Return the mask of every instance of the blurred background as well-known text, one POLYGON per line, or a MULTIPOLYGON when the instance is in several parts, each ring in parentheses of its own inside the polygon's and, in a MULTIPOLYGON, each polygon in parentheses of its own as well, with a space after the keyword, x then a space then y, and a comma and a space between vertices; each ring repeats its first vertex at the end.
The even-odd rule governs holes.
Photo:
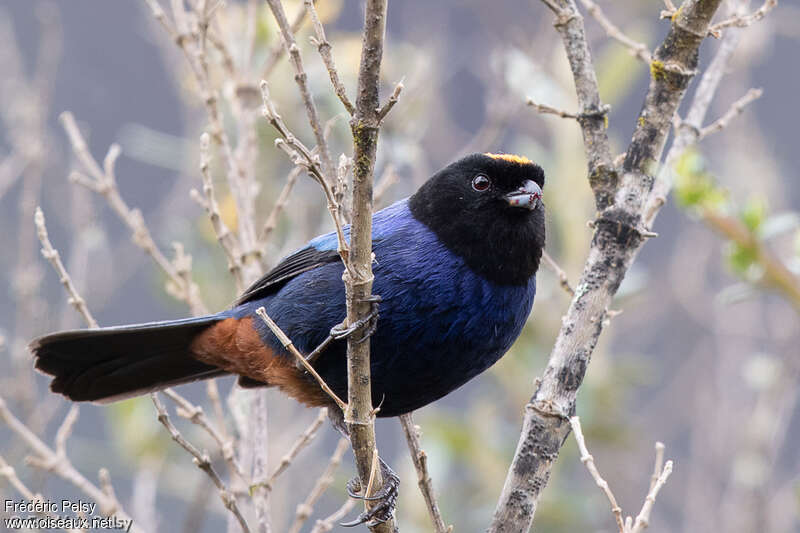
MULTIPOLYGON (((800 421, 798 399, 800 372, 800 308, 762 285, 763 267, 750 251, 717 235, 697 212, 706 205, 740 220, 796 274, 800 271, 798 119, 800 8, 783 4, 745 31, 709 114, 713 121, 753 86, 765 93, 721 132, 707 138, 680 162, 678 203, 671 198, 653 228, 660 236, 647 243, 619 292, 613 317, 594 355, 577 403, 591 453, 626 514, 637 515, 649 485, 656 440, 664 443, 676 469, 657 500, 651 531, 800 532, 800 421)), ((130 207, 140 209, 157 245, 170 258, 176 241, 192 256, 192 275, 208 308, 217 311, 232 303, 237 291, 205 211, 189 194, 200 188, 199 139, 209 120, 186 57, 155 20, 145 2, 62 1, 0 3, 0 336, 0 395, 18 418, 50 444, 69 406, 47 391, 47 380, 32 371, 26 344, 38 334, 84 326, 40 251, 32 216, 37 205, 43 208, 52 242, 101 326, 188 316, 187 306, 164 290, 166 280, 101 196, 67 179, 76 162, 57 116, 72 111, 95 159, 101 162, 112 142, 123 148, 115 170, 120 193, 130 207)), ((585 224, 595 216, 579 128, 574 121, 535 113, 525 99, 576 111, 572 79, 550 11, 536 1, 449 0, 434 2, 390 2, 383 75, 386 97, 400 78, 406 87, 381 132, 376 173, 381 206, 411 194, 433 172, 467 152, 520 153, 538 162, 546 171, 548 249, 573 284, 579 277, 592 234, 585 224)), ((546 362, 570 298, 550 269, 541 269, 532 317, 514 347, 491 371, 415 415, 444 517, 458 531, 482 531, 488 524, 518 439, 523 409, 546 362)), ((74 466, 92 481, 101 466, 109 470, 116 495, 139 525, 150 531, 222 531, 229 518, 212 485, 157 422, 151 399, 142 398, 102 407, 84 404, 67 447, 74 466)), ((273 99, 290 128, 310 146, 313 140, 287 58, 273 60, 278 28, 265 3, 229 1, 214 14, 213 33, 227 45, 229 59, 210 46, 210 84, 219 92, 223 127, 237 144, 237 90, 268 76, 273 99), (236 77, 225 67, 226 58, 235 64, 236 77)), ((571 436, 565 445, 535 518, 536 532, 615 531, 608 504, 580 462, 571 436)), ((649 69, 585 16, 603 100, 611 105, 609 132, 614 148, 621 153, 630 139, 649 79, 649 69)), ((319 186, 301 174, 262 249, 267 266, 332 225, 319 186)), ((276 483, 270 498, 273 531, 286 531, 333 452, 338 437, 328 424, 276 483)), ((432 530, 399 424, 392 419, 378 421, 380 453, 402 476, 398 521, 403 532, 432 530)), ((317 1, 344 85, 354 97, 363 4, 353 0, 317 1)), ((296 35, 322 119, 329 121, 332 155, 351 154, 348 121, 310 37, 314 31, 306 21, 296 35)), ((283 188, 293 165, 273 143, 276 135, 256 109, 256 220, 261 228, 283 188)), ((80 493, 59 478, 25 464, 31 449, 0 423, 0 453, 30 488, 52 499, 78 498, 80 493)), ((317 415, 269 390, 269 459, 274 466, 317 415)), ((655 49, 669 27, 658 18, 661 1, 601 3, 607 14, 628 34, 655 49)), ((341 506, 353 467, 349 450, 333 484, 317 504, 303 531, 341 506)), ((213 150, 211 168, 224 221, 236 229, 237 213, 218 150, 213 150)), ((197 427, 173 415, 184 436, 211 452, 219 471, 226 471, 218 449, 197 427)), ((202 383, 178 389, 211 412, 202 383)), ((711 38, 703 45, 700 65, 704 69, 719 43, 711 38)), ((8 481, 0 477, 0 498, 20 498, 8 481)), ((302 8, 302 1, 284 1, 291 21, 302 8)), ((224 399, 234 380, 217 380, 224 399)))

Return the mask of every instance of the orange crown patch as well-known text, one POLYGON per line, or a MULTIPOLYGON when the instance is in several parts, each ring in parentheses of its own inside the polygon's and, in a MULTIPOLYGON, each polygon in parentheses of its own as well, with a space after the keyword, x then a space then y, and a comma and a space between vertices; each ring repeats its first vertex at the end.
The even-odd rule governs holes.
POLYGON ((512 154, 503 154, 486 153, 483 154, 494 159, 498 159, 506 161, 523 165, 532 164, 534 163, 526 157, 512 154))

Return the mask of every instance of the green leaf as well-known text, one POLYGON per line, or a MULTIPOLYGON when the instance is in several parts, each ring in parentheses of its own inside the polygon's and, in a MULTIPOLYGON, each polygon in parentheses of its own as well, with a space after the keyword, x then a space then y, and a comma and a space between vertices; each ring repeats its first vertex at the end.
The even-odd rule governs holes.
POLYGON ((766 219, 767 211, 767 204, 765 198, 758 196, 750 197, 740 212, 740 217, 742 221, 752 233, 757 233, 766 219))

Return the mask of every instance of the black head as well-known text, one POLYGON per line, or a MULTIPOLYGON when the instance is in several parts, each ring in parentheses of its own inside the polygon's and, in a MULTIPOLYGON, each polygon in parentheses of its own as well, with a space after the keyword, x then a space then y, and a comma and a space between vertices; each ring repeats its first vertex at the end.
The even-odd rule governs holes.
POLYGON ((544 173, 540 167, 526 158, 507 154, 473 154, 451 164, 434 175, 411 197, 409 204, 412 214, 431 229, 449 249, 464 259, 470 268, 490 281, 505 285, 523 285, 537 271, 545 241, 544 207, 541 200, 541 189, 544 184, 544 173))

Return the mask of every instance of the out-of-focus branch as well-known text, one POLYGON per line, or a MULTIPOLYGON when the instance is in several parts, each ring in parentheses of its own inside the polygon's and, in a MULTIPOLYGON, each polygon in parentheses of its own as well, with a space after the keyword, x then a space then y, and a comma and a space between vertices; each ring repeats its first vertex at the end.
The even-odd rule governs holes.
POLYGON ((762 267, 763 271, 762 281, 766 286, 780 292, 800 313, 800 278, 789 269, 765 244, 756 233, 752 231, 738 218, 723 213, 711 208, 703 208, 700 212, 701 219, 715 231, 751 253, 755 262, 762 267))
POLYGON ((730 109, 721 117, 709 125, 701 129, 698 136, 698 141, 712 134, 719 132, 729 125, 731 121, 743 112, 748 105, 762 96, 763 90, 759 88, 751 88, 745 95, 731 105, 730 109))
POLYGON ((158 393, 152 393, 151 398, 156 408, 158 421, 167 429, 174 441, 192 455, 194 464, 208 476, 217 488, 221 499, 225 507, 233 514, 245 533, 249 533, 250 529, 246 521, 240 511, 235 497, 227 488, 211 465, 210 458, 206 452, 202 452, 184 438, 170 420, 166 408, 158 397, 158 393))
POLYGON ((605 494, 611 506, 611 510, 617 524, 620 533, 625 533, 625 526, 622 514, 622 510, 619 506, 613 493, 609 485, 606 480, 602 478, 594 462, 593 456, 589 453, 581 427, 579 417, 573 416, 569 420, 580 454, 580 460, 585 466, 596 483, 605 494))
POLYGON ((172 289, 171 294, 187 303, 194 315, 207 314, 207 309, 200 298, 196 284, 181 276, 175 266, 164 255, 155 243, 139 209, 131 209, 125 202, 119 192, 114 171, 115 163, 121 151, 118 145, 112 144, 104 160, 103 169, 89 152, 87 145, 75 122, 73 115, 69 112, 63 112, 60 118, 63 126, 70 140, 74 153, 89 176, 74 171, 70 176, 71 180, 103 196, 116 214, 128 227, 132 233, 133 242, 147 253, 168 277, 172 289))
POLYGON ((619 533, 641 533, 649 524, 649 517, 655 502, 656 496, 666 482, 672 471, 672 461, 667 461, 662 470, 664 445, 656 442, 656 450, 655 469, 644 505, 634 521, 630 515, 623 521, 623 514, 609 485, 601 476, 594 462, 593 456, 588 452, 578 416, 572 416, 569 421, 581 455, 580 460, 586 467, 592 477, 607 497, 611 505, 611 509, 618 527, 619 533))
POLYGON ((289 197, 303 168, 296 165, 290 172, 282 189, 276 201, 265 222, 260 234, 259 238, 262 243, 266 242, 277 225, 279 216, 288 204, 289 197))
POLYGON ((565 272, 546 251, 543 251, 542 258, 545 265, 555 273, 559 280, 559 285, 569 294, 574 296, 575 292, 571 286, 568 277, 565 272))
POLYGON ((335 92, 345 109, 352 115, 355 109, 347 95, 346 90, 339 77, 332 54, 330 42, 326 38, 324 27, 319 18, 315 8, 313 0, 304 0, 305 9, 311 19, 314 29, 316 37, 311 38, 313 43, 317 48, 329 74, 330 79, 335 92))
POLYGON ((623 32, 607 17, 599 6, 591 0, 581 0, 581 2, 609 36, 628 48, 634 56, 649 65, 651 60, 651 56, 647 46, 630 38, 623 32))
MULTIPOLYGON (((44 501, 41 494, 34 494, 18 477, 14 468, 6 462, 4 458, 0 455, 0 478, 5 478, 9 483, 13 487, 27 500, 31 502, 44 501)), ((45 516, 54 519, 58 519, 57 515, 50 511, 37 513, 41 516, 45 516)), ((83 530, 67 528, 70 533, 81 533, 83 530)))
MULTIPOLYGON (((366 0, 361 57, 358 78, 356 109, 351 122, 354 147, 352 220, 351 229, 350 251, 344 276, 348 324, 360 323, 372 310, 374 300, 371 293, 373 281, 372 266, 372 222, 374 170, 381 119, 379 94, 380 72, 386 28, 387 0, 366 0)), ((377 451, 375 436, 373 403, 371 393, 370 352, 369 337, 359 339, 361 331, 347 338, 348 400, 344 420, 348 428, 358 473, 367 497, 382 488, 384 480, 379 469, 373 468, 377 451), (367 482, 374 477, 374 483, 367 482)), ((396 529, 394 518, 369 528, 372 532, 389 533, 396 529)))
MULTIPOLYGON (((21 438, 37 455, 30 458, 28 462, 32 465, 53 473, 73 485, 98 504, 101 514, 107 516, 114 515, 124 520, 130 520, 130 516, 125 511, 117 499, 92 483, 76 470, 65 453, 59 454, 47 445, 37 436, 9 410, 4 400, 0 397, 0 420, 4 421, 11 431, 21 438)), ((61 442, 62 447, 68 435, 65 429, 62 433, 61 442)), ((131 531, 141 531, 134 522, 131 531)))
MULTIPOLYGON (((334 482, 334 474, 341 463, 344 454, 350 445, 346 438, 341 438, 338 442, 337 446, 329 461, 328 465, 323 473, 317 480, 314 486, 303 503, 299 504, 296 509, 295 518, 289 530, 289 533, 299 533, 304 523, 311 515, 313 511, 313 507, 327 489, 334 482)), ((347 503, 342 507, 347 509, 333 520, 340 520, 352 506, 347 506, 347 503)), ((349 498, 348 502, 356 502, 349 498)))
POLYGON ((209 152, 209 137, 208 133, 202 133, 200 141, 200 167, 203 184, 203 205, 208 215, 217 238, 228 260, 228 267, 236 283, 237 293, 241 293, 245 287, 242 275, 241 253, 238 238, 230 230, 222 219, 217 201, 209 168, 210 157, 209 152))
POLYGON ((278 465, 264 484, 269 488, 273 488, 276 480, 290 465, 292 462, 303 449, 310 444, 315 437, 318 430, 321 426, 328 416, 327 408, 321 408, 318 415, 313 421, 293 444, 287 453, 282 456, 278 465))
POLYGON ((617 188, 618 174, 613 165, 607 132, 607 117, 608 107, 601 103, 597 79, 585 33, 583 18, 580 14, 574 0, 542 0, 556 14, 555 27, 561 35, 573 75, 580 111, 578 115, 583 136, 584 146, 588 161, 588 172, 590 184, 594 193, 598 212, 610 205, 617 188))
MULTIPOLYGON (((723 37, 717 51, 708 67, 702 75, 685 118, 681 120, 675 132, 675 136, 661 168, 655 178, 644 212, 643 224, 647 227, 651 227, 660 207, 664 205, 667 195, 673 186, 672 169, 688 147, 698 142, 708 110, 741 38, 742 30, 732 27, 723 37)), ((733 10, 748 4, 748 0, 741 0, 731 5, 733 10)))
POLYGON ((59 280, 69 295, 68 301, 84 318, 90 328, 95 328, 99 327, 97 322, 91 314, 86 304, 85 300, 81 297, 73 283, 62 262, 58 251, 52 245, 49 239, 45 223, 45 218, 40 207, 37 207, 34 218, 38 237, 42 246, 41 252, 44 258, 48 260, 56 271, 59 277, 59 280))
POLYGON ((334 167, 330 155, 321 122, 312 96, 307 84, 307 75, 304 69, 302 58, 293 33, 290 27, 280 0, 266 0, 279 26, 285 47, 290 57, 290 60, 295 71, 295 80, 306 109, 307 116, 317 143, 317 151, 321 161, 326 181, 330 183, 335 175, 334 167))
POLYGON ((720 30, 731 27, 744 28, 764 18, 766 14, 778 5, 778 0, 765 0, 761 7, 754 12, 750 14, 743 15, 739 14, 735 14, 729 18, 722 21, 711 26, 709 32, 716 35, 720 30))
MULTIPOLYGON (((698 49, 722 0, 685 0, 677 15, 672 19, 670 31, 661 45, 653 54, 650 85, 618 180, 599 182, 590 170, 589 180, 601 211, 594 225, 594 234, 586 263, 542 378, 526 408, 520 438, 489 531, 526 531, 530 528, 542 489, 548 481, 553 464, 570 429, 569 418, 574 414, 577 391, 581 384, 591 355, 602 331, 611 302, 629 268, 649 233, 643 226, 643 209, 653 185, 655 171, 675 114, 697 67, 698 49)), ((581 19, 572 0, 546 0, 557 16, 556 26, 562 34, 573 69, 579 100, 584 102, 587 96, 597 97, 596 86, 586 82, 596 78, 589 56, 581 19)), ((593 130, 603 124, 583 120, 584 138, 591 169, 610 164, 606 134, 593 130), (587 136, 597 134, 602 149, 587 143, 587 136)))
POLYGON ((204 430, 216 442, 219 447, 223 457, 228 464, 232 474, 237 476, 242 480, 247 480, 246 476, 238 462, 235 454, 233 441, 214 426, 205 414, 202 407, 195 405, 171 388, 167 388, 160 392, 175 402, 177 406, 176 413, 204 430))
POLYGON ((449 533, 454 527, 446 525, 440 511, 433 487, 431 478, 427 468, 427 455, 421 448, 419 431, 419 427, 413 423, 412 413, 399 416, 401 426, 405 435, 411 457, 418 476, 418 484, 424 499, 436 533, 449 533))
POLYGON ((326 533, 332 530, 336 524, 348 514, 356 505, 356 500, 350 498, 338 509, 333 513, 324 519, 316 521, 314 528, 311 531, 311 533, 326 533))

